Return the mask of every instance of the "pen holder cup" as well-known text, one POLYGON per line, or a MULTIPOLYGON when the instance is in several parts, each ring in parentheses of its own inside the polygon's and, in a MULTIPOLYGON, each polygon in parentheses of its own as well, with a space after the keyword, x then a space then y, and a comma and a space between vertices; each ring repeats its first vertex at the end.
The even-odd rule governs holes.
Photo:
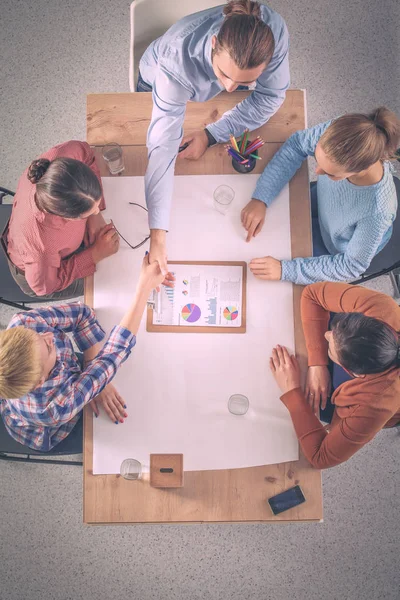
MULTIPOLYGON (((249 161, 245 164, 241 164, 233 158, 232 161, 232 165, 235 170, 239 173, 246 174, 244 173, 249 173, 253 171, 256 165, 257 160, 255 158, 249 157, 249 161)), ((258 151, 256 150, 253 154, 258 156, 258 151)))

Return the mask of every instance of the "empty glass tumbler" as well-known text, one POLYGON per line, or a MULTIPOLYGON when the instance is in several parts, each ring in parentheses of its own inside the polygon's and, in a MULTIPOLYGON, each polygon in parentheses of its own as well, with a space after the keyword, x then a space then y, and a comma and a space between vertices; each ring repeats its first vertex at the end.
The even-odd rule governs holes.
POLYGON ((124 460, 121 464, 120 471, 121 476, 129 480, 137 480, 141 479, 142 475, 142 464, 135 459, 128 458, 124 460))
POLYGON ((219 185, 215 190, 213 195, 214 201, 214 208, 221 214, 225 215, 227 212, 231 203, 234 200, 235 194, 234 190, 230 187, 226 185, 219 185))
POLYGON ((112 175, 115 175, 122 172, 125 168, 124 164, 123 153, 121 146, 116 143, 109 143, 103 147, 103 158, 107 163, 109 170, 112 175))
POLYGON ((229 398, 228 405, 229 413, 239 416, 246 414, 249 408, 249 401, 247 397, 241 394, 234 394, 229 398))

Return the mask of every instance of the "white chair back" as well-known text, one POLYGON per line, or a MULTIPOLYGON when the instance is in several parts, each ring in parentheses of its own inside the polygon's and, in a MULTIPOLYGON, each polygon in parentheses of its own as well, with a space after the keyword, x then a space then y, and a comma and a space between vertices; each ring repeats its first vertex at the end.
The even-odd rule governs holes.
POLYGON ((160 36, 177 21, 187 15, 220 5, 224 4, 224 0, 135 0, 131 3, 130 12, 131 29, 130 52, 129 79, 130 91, 135 92, 138 72, 138 67, 141 57, 146 49, 153 40, 160 36))

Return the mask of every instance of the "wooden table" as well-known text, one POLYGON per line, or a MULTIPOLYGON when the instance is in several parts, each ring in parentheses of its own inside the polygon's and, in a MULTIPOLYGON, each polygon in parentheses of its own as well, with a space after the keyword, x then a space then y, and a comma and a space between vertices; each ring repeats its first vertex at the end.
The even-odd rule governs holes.
MULTIPOLYGON (((184 489, 160 489, 150 487, 148 481, 130 482, 117 475, 92 475, 93 444, 92 413, 86 410, 84 428, 84 523, 146 523, 317 521, 322 519, 321 473, 310 466, 303 456, 296 462, 241 469, 210 471, 186 472, 184 489), (272 515, 266 499, 296 484, 302 486, 307 502, 278 516, 272 515)), ((116 142, 124 146, 125 170, 121 176, 144 176, 147 164, 146 135, 151 115, 151 94, 145 93, 87 95, 87 142, 94 147, 102 176, 110 175, 101 154, 101 148, 105 143, 116 142)), ((305 127, 305 93, 301 90, 289 90, 284 103, 276 115, 256 132, 267 142, 261 151, 264 160, 258 162, 255 171, 260 172, 286 139, 294 132, 305 127)), ((305 162, 290 183, 290 211, 292 256, 310 256, 312 251, 310 222, 308 169, 305 162)), ((198 129, 215 120, 245 97, 249 92, 235 92, 230 94, 224 93, 205 103, 188 103, 184 127, 185 134, 198 129)), ((176 175, 234 173, 230 160, 221 144, 209 149, 201 159, 195 162, 182 160, 176 162, 176 175)), ((300 303, 301 287, 294 285, 294 312, 296 353, 299 357, 304 378, 306 369, 306 353, 300 318, 300 303)), ((87 278, 85 290, 85 300, 89 305, 93 305, 93 278, 87 278)))

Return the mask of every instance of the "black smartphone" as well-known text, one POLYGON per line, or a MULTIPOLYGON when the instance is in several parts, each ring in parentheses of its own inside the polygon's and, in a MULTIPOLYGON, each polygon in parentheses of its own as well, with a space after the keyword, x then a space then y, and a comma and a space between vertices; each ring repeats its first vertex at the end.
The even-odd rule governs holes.
POLYGON ((301 489, 298 485, 268 499, 268 502, 271 508, 274 515, 277 515, 298 505, 305 502, 305 498, 301 489))

